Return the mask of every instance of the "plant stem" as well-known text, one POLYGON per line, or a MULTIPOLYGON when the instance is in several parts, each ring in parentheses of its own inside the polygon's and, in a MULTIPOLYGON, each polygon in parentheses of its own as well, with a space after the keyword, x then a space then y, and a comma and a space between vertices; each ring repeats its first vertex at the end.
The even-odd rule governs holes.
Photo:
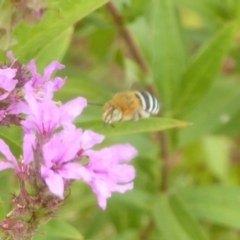
POLYGON ((145 74, 148 74, 148 69, 147 65, 144 60, 142 56, 131 35, 127 28, 124 25, 124 23, 122 18, 119 14, 116 8, 112 2, 108 2, 106 5, 106 6, 108 10, 111 14, 115 23, 119 29, 123 38, 128 46, 132 56, 139 65, 145 74))
POLYGON ((169 149, 167 133, 165 132, 159 132, 159 140, 161 148, 160 157, 162 159, 163 163, 161 171, 162 172, 161 179, 160 187, 160 191, 164 192, 167 191, 168 187, 168 183, 169 169, 169 149))
POLYGON ((145 231, 142 231, 140 236, 139 239, 140 240, 144 240, 148 239, 148 237, 152 231, 154 227, 154 223, 153 220, 150 220, 148 224, 144 230, 145 231))

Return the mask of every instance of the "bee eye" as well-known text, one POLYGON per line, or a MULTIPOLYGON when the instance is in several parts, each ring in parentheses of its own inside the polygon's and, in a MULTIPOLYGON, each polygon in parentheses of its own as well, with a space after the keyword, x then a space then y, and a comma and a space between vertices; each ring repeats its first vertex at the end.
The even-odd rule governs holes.
POLYGON ((115 121, 120 121, 122 117, 122 116, 121 112, 117 109, 114 109, 112 113, 112 119, 113 123, 115 121))

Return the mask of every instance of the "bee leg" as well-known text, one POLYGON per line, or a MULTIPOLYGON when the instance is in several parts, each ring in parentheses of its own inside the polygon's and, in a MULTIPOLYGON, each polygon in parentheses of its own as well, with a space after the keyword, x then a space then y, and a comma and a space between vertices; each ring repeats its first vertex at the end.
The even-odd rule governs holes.
POLYGON ((145 111, 141 111, 139 114, 140 117, 145 118, 147 118, 151 115, 149 113, 145 111))
POLYGON ((139 114, 137 113, 135 113, 132 118, 133 121, 137 121, 139 118, 139 114))

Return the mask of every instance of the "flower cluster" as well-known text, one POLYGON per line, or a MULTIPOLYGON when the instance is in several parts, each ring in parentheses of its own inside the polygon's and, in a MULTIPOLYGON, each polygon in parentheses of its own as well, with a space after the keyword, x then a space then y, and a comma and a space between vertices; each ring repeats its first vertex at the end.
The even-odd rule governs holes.
POLYGON ((51 76, 55 70, 61 69, 65 67, 57 62, 52 62, 45 70, 42 77, 37 71, 35 63, 32 59, 28 66, 20 65, 17 69, 14 64, 16 61, 10 53, 8 54, 13 64, 11 67, 6 67, 0 70, 0 121, 13 114, 19 118, 18 124, 24 129, 23 154, 22 158, 18 160, 14 157, 6 143, 0 139, 0 151, 5 158, 0 160, 0 171, 10 168, 14 169, 19 180, 20 186, 20 195, 14 197, 15 208, 11 212, 7 220, 0 222, 0 229, 7 225, 6 221, 17 222, 11 229, 14 233, 10 232, 15 237, 27 234, 29 230, 29 226, 26 222, 33 224, 31 221, 36 225, 43 222, 53 216, 69 190, 71 182, 77 180, 83 181, 89 185, 97 196, 99 205, 102 209, 106 208, 107 200, 113 192, 118 192, 122 193, 133 188, 133 180, 135 176, 134 168, 127 163, 137 155, 137 151, 130 144, 120 144, 98 150, 91 149, 96 145, 100 143, 104 140, 104 136, 89 130, 77 129, 73 122, 81 113, 87 105, 86 98, 78 97, 62 105, 55 103, 52 98, 54 92, 60 89, 65 84, 65 79, 57 77, 50 81, 51 76), (19 224, 18 217, 21 216, 24 221, 19 224), (87 159, 87 163, 81 162, 82 158, 87 159), (24 119, 20 117, 23 112, 26 116, 24 119), (38 212, 41 212, 41 216, 38 216, 38 212))

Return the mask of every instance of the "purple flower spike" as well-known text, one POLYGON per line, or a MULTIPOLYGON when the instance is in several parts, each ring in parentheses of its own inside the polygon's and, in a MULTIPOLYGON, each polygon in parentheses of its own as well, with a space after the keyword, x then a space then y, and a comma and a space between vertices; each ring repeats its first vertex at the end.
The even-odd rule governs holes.
POLYGON ((124 145, 119 145, 97 151, 89 150, 88 152, 89 160, 90 158, 89 164, 86 168, 92 173, 92 178, 90 182, 87 182, 91 187, 93 191, 98 197, 98 204, 102 209, 106 209, 107 199, 111 196, 112 192, 118 192, 122 193, 133 188, 133 180, 135 176, 135 169, 131 166, 127 164, 121 164, 121 162, 130 161, 131 158, 135 157, 137 154, 137 150, 128 144, 122 144, 124 145), (125 152, 125 154, 122 153, 125 152))

